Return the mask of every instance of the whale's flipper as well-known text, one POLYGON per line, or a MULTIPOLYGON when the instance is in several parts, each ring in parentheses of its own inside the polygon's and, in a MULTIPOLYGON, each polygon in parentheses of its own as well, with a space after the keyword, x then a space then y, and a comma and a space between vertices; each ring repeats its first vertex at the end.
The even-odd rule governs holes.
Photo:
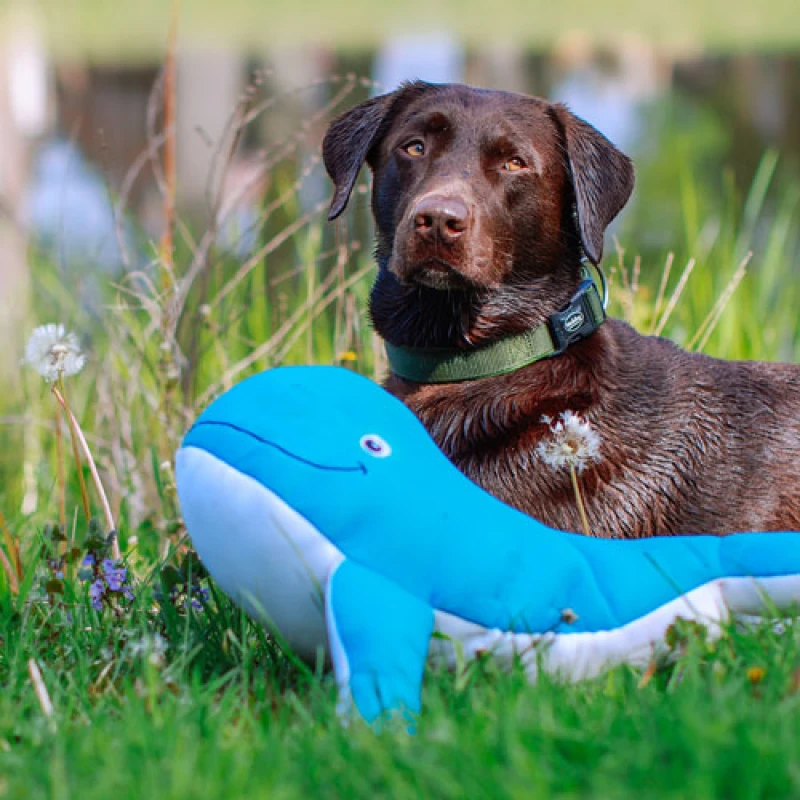
POLYGON ((326 595, 326 618, 333 664, 340 695, 339 708, 346 711, 352 699, 363 717, 370 723, 384 712, 398 710, 419 713, 422 678, 434 622, 434 613, 431 606, 375 572, 346 559, 339 564, 329 578, 326 595))

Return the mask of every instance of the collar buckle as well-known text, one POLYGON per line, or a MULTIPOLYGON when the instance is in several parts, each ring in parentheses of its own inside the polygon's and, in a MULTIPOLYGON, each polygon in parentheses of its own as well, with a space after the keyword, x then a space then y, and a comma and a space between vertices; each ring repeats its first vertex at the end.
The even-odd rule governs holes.
POLYGON ((559 311, 549 317, 548 322, 555 350, 553 356, 562 354, 570 345, 590 335, 598 329, 605 317, 602 303, 596 286, 592 280, 584 279, 570 301, 559 311))

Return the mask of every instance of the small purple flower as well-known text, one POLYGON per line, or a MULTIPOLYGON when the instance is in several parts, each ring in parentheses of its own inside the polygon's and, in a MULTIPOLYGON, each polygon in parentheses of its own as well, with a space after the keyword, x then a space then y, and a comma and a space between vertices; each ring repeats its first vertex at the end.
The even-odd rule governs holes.
POLYGON ((92 607, 96 610, 102 610, 103 606, 103 597, 105 593, 105 584, 99 579, 93 582, 90 587, 89 592, 92 607))
POLYGON ((102 566, 103 572, 107 575, 115 570, 116 566, 115 562, 111 559, 105 558, 102 562, 102 566))
POLYGON ((129 586, 124 586, 122 590, 123 594, 124 597, 128 600, 132 600, 134 599, 134 595, 132 591, 129 586))
POLYGON ((96 561, 94 553, 89 553, 82 559, 82 567, 93 567, 96 561))
POLYGON ((202 610, 204 605, 208 601, 209 595, 209 590, 205 587, 193 587, 191 594, 192 594, 191 603, 192 607, 198 610, 202 610))
POLYGON ((119 592, 123 590, 127 579, 127 569, 123 567, 121 568, 116 568, 106 572, 105 579, 109 589, 113 592, 119 592))

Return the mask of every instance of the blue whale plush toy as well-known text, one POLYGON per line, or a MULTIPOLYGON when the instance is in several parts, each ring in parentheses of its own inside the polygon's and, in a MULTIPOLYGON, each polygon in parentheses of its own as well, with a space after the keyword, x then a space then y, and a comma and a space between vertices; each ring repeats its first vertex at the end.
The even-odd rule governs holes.
POLYGON ((330 367, 283 367, 252 376, 216 399, 196 420, 177 455, 177 488, 188 531, 199 555, 221 588, 251 613, 275 628, 297 654, 312 659, 321 647, 330 654, 343 706, 354 704, 367 721, 396 708, 418 713, 425 661, 432 649, 452 657, 456 647, 468 657, 488 650, 503 660, 519 656, 532 680, 541 668, 574 680, 592 676, 619 662, 645 666, 676 617, 697 620, 714 632, 733 615, 788 609, 800 600, 800 533, 744 533, 725 537, 693 536, 625 541, 595 539, 551 529, 491 497, 452 466, 410 411, 376 384, 345 369, 330 367))

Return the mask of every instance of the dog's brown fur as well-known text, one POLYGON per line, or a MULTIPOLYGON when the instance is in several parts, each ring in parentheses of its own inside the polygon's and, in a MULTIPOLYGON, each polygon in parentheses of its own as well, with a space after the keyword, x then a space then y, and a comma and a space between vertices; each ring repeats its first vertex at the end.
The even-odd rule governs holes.
MULTIPOLYGON (((324 140, 324 160, 335 185, 330 217, 343 211, 363 162, 374 172, 372 208, 376 220, 378 273, 369 308, 376 331, 397 346, 471 348, 541 324, 568 301, 579 283, 582 251, 596 264, 602 255, 604 230, 627 201, 633 186, 633 166, 604 136, 563 107, 536 98, 457 85, 435 86, 415 82, 349 110, 332 124, 324 140)), ((582 413, 601 437, 601 460, 580 476, 594 535, 629 538, 663 534, 800 529, 800 368, 789 365, 723 361, 685 352, 665 339, 642 336, 622 321, 609 319, 598 331, 561 354, 502 376, 458 383, 423 385, 391 375, 385 386, 409 405, 453 462, 469 477, 501 499, 554 527, 578 531, 580 523, 568 472, 545 465, 535 449, 548 430, 541 417, 571 410, 582 413)))

